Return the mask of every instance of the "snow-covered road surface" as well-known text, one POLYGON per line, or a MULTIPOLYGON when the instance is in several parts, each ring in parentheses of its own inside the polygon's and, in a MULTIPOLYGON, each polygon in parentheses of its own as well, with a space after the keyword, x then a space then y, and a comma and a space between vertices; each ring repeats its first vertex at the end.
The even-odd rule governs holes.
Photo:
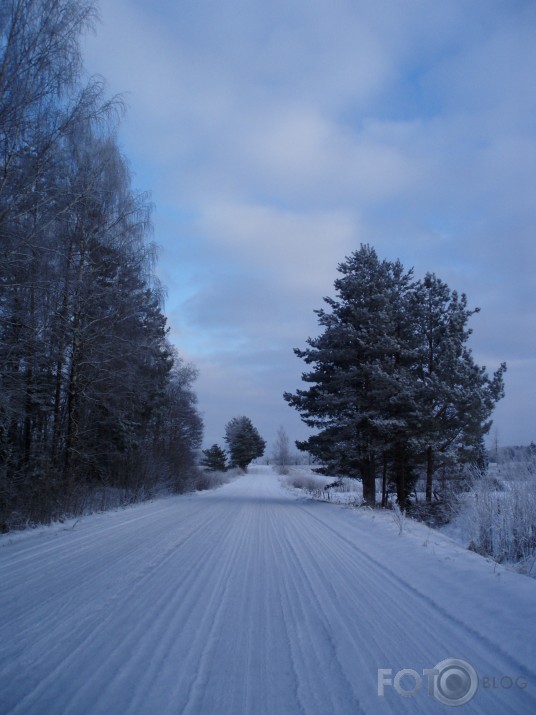
MULTIPOLYGON (((267 467, 250 467, 250 473, 213 492, 165 499, 120 511, 88 517, 70 526, 0 539, 0 715, 342 715, 457 712, 487 715, 534 715, 536 711, 536 581, 500 569, 418 524, 400 535, 388 516, 300 499, 281 486, 276 475, 267 467), (402 697, 391 683, 400 669, 412 669, 420 674, 448 658, 464 659, 479 674, 479 689, 469 703, 452 709, 428 693, 428 677, 422 677, 422 689, 411 697, 402 697), (378 669, 389 669, 383 695, 378 696, 378 669)), ((419 681, 411 673, 397 681, 398 689, 411 690, 419 681)))

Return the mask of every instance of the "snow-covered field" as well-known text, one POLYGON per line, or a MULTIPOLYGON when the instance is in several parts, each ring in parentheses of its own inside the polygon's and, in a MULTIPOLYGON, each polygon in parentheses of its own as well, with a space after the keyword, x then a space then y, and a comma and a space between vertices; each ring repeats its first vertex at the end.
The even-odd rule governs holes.
POLYGON ((452 711, 481 715, 536 714, 536 581, 505 570, 419 523, 405 524, 402 535, 390 515, 303 499, 283 486, 269 467, 255 466, 245 475, 212 492, 168 498, 46 529, 0 539, 0 713, 43 715, 348 715, 396 713, 446 713, 455 699, 478 683, 474 698, 452 711), (446 663, 439 674, 422 675, 447 659, 460 659, 476 670, 465 687, 462 677, 472 671, 463 664, 446 663), (383 694, 378 696, 378 669, 382 671, 383 694), (400 676, 401 668, 415 671, 400 676), (436 683, 436 697, 428 691, 436 683))

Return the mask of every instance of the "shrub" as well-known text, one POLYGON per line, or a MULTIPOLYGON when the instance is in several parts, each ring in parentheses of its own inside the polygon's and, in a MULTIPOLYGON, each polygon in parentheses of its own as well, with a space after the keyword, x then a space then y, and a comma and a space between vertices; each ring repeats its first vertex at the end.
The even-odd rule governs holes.
POLYGON ((536 555, 536 460, 531 458, 522 463, 511 463, 501 466, 499 473, 475 480, 472 494, 467 495, 459 517, 459 522, 470 538, 470 548, 478 553, 490 556, 498 561, 518 562, 526 560, 536 555))

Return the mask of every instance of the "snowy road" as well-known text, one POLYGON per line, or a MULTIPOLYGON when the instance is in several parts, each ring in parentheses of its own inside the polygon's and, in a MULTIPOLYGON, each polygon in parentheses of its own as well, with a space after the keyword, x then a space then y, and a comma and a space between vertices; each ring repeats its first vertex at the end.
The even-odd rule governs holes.
POLYGON ((0 714, 63 715, 341 715, 457 712, 487 715, 536 714, 536 581, 506 572, 417 524, 400 537, 389 517, 296 498, 281 486, 276 475, 265 467, 252 467, 250 474, 212 492, 160 500, 121 511, 87 517, 70 528, 56 528, 0 541, 0 714), (448 658, 462 659, 473 666, 479 677, 479 688, 470 703, 452 709, 428 693, 428 677, 422 676, 422 690, 404 698, 397 690, 409 691, 419 683, 414 673, 395 679, 399 669, 412 669, 419 674, 448 658), (378 669, 391 670, 383 675, 384 695, 378 696, 378 669))

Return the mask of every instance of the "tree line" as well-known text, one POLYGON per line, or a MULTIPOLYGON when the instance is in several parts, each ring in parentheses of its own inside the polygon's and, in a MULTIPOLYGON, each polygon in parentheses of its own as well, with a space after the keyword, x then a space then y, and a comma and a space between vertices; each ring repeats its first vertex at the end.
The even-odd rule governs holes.
POLYGON ((3 0, 0 6, 0 524, 5 528, 22 521, 46 521, 74 508, 80 494, 103 486, 143 492, 162 479, 180 490, 202 439, 202 427, 193 386, 197 371, 183 361, 169 341, 163 306, 163 291, 154 274, 156 252, 151 240, 151 206, 148 195, 133 190, 127 162, 117 146, 116 132, 124 108, 119 98, 107 99, 101 79, 84 80, 79 38, 95 21, 95 8, 90 0, 3 0))
POLYGON ((364 500, 371 505, 376 502, 376 479, 382 480, 382 504, 386 506, 388 489, 395 490, 400 507, 406 508, 416 480, 423 476, 426 484, 426 502, 432 503, 437 473, 454 478, 469 464, 483 466, 485 455, 483 439, 491 425, 490 417, 496 403, 504 394, 504 362, 491 377, 475 361, 467 343, 471 332, 467 322, 478 309, 469 309, 466 295, 450 289, 446 283, 430 272, 420 281, 398 261, 380 260, 375 250, 367 245, 363 245, 338 266, 339 277, 335 282, 336 298, 323 298, 329 308, 315 311, 323 331, 319 337, 307 339, 308 348, 293 351, 312 369, 301 376, 308 388, 284 395, 286 401, 299 412, 304 422, 316 431, 309 439, 296 443, 298 448, 309 452, 323 465, 326 473, 353 476, 362 479, 364 500))

